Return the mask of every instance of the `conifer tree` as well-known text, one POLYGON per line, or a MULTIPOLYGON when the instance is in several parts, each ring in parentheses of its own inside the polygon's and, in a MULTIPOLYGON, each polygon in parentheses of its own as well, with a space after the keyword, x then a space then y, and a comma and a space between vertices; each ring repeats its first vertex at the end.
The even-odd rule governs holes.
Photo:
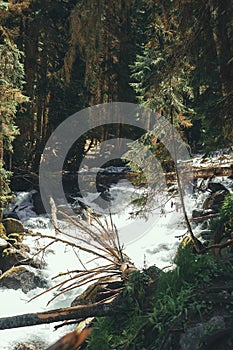
MULTIPOLYGON (((15 118, 18 106, 28 99, 22 94, 24 73, 23 66, 21 62, 22 57, 21 53, 15 44, 11 40, 7 30, 2 25, 0 28, 0 219, 1 219, 4 206, 8 199, 8 195, 10 191, 9 186, 9 181, 10 173, 7 168, 5 162, 6 156, 13 152, 12 144, 15 137, 18 133, 18 129, 15 123, 15 118)), ((2 10, 2 20, 6 14, 7 8, 7 3, 0 1, 0 7, 2 10)))

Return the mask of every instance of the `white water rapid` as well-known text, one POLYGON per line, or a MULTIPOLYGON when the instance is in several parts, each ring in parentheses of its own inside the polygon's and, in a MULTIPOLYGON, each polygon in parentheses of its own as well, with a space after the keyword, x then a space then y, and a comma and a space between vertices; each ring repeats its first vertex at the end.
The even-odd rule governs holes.
MULTIPOLYGON (((177 197, 169 198, 161 210, 161 206, 155 213, 152 222, 148 224, 146 230, 144 229, 146 221, 142 218, 136 219, 129 219, 129 214, 133 208, 126 204, 130 195, 134 192, 134 188, 124 181, 120 181, 119 183, 111 187, 110 192, 115 201, 115 205, 116 211, 121 208, 120 212, 113 215, 113 221, 119 230, 123 241, 125 240, 124 248, 125 253, 129 256, 138 268, 155 264, 160 268, 171 266, 176 249, 180 241, 178 237, 182 237, 187 231, 184 221, 182 211, 177 197), (137 227, 137 232, 135 238, 135 230, 137 227)), ((78 295, 80 291, 74 290, 72 293, 64 295, 55 300, 47 307, 46 305, 53 294, 51 293, 46 294, 28 303, 29 299, 43 290, 38 288, 25 294, 19 290, 0 288, 0 300, 1 304, 0 313, 0 317, 40 311, 62 307, 69 306, 74 297, 78 295)), ((57 331, 54 331, 54 324, 48 325, 35 326, 1 331, 0 344, 0 350, 12 350, 17 343, 26 343, 33 341, 36 343, 42 343, 45 347, 58 340, 61 336, 69 331, 70 327, 63 327, 57 331)), ((62 272, 79 268, 80 263, 72 248, 59 243, 54 243, 48 250, 44 258, 47 264, 43 274, 50 280, 54 276, 62 272)), ((16 203, 17 209, 15 209, 20 220, 22 220, 25 226, 42 233, 50 234, 54 234, 53 228, 48 218, 44 215, 37 216, 33 210, 31 197, 31 193, 27 192, 17 193, 16 203)), ((193 209, 197 209, 201 207, 204 200, 207 196, 209 192, 196 192, 186 198, 186 209, 190 218, 193 209)), ((32 252, 39 246, 43 247, 50 240, 26 237, 24 243, 29 246, 32 252)), ((226 177, 214 179, 215 182, 220 182, 228 189, 232 192, 232 180, 226 177)), ((194 227, 194 233, 200 232, 200 224, 194 227)), ((82 261, 86 264, 87 257, 82 254, 82 261)), ((198 180, 198 185, 203 184, 203 180, 198 180)), ((205 180, 204 185, 209 181, 205 180)))

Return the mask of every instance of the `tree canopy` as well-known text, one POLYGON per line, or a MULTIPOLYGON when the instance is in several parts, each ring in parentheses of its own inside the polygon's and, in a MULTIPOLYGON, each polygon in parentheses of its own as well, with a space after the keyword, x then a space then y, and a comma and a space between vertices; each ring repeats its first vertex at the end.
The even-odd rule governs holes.
MULTIPOLYGON (((1 11, 1 138, 1 166, 8 170, 20 168, 38 171, 41 153, 52 131, 71 114, 91 105, 115 101, 135 102, 151 108, 171 120, 190 146, 191 152, 203 152, 230 145, 232 141, 233 67, 232 18, 233 6, 230 0, 223 1, 157 0, 98 1, 32 0, 0 1, 1 11), (12 150, 12 144, 14 149, 13 157, 8 155, 12 150), (3 155, 3 143, 5 150, 3 155)), ((76 144, 78 152, 70 152, 71 164, 76 156, 75 164, 79 164, 84 154, 87 143, 95 140, 102 141, 111 132, 100 129, 81 137, 76 144)))

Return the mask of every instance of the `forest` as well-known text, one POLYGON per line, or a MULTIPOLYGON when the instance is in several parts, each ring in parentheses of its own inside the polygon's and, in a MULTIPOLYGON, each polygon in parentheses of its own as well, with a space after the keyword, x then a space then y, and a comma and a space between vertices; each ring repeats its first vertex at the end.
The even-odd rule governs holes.
MULTIPOLYGON (((233 4, 232 0, 85 0, 0 0, 0 234, 2 238, 4 211, 14 195, 13 181, 15 177, 23 178, 27 176, 35 182, 28 190, 38 187, 39 169, 46 143, 59 125, 75 113, 97 105, 121 102, 136 104, 162 116, 174 126, 186 146, 191 158, 199 153, 208 157, 213 151, 222 150, 232 150, 233 140, 233 4)), ((188 298, 194 298, 201 312, 203 306, 192 295, 190 273, 196 277, 195 288, 206 279, 206 286, 219 308, 219 295, 212 296, 221 285, 213 286, 211 279, 221 275, 226 283, 226 296, 232 309, 233 280, 227 283, 233 267, 225 261, 217 262, 209 252, 217 250, 232 249, 232 192, 221 200, 222 206, 217 212, 209 212, 215 219, 210 224, 210 231, 215 232, 208 246, 201 246, 194 236, 184 208, 184 214, 191 240, 176 256, 176 263, 180 268, 165 273, 160 271, 155 291, 158 271, 137 271, 127 280, 123 295, 125 302, 121 305, 120 316, 116 312, 109 323, 108 317, 98 318, 89 342, 83 345, 79 338, 70 348, 63 344, 51 349, 106 349, 178 349, 177 340, 168 325, 167 316, 170 312, 177 316, 169 319, 178 333, 183 326, 182 311, 193 314, 194 310, 188 309, 188 298), (146 321, 144 317, 153 298, 153 308, 146 321), (206 272, 199 274, 205 265, 212 271, 210 277, 206 272), (124 329, 118 335, 116 323, 120 323, 124 329), (154 331, 159 340, 154 342, 150 336, 154 331), (174 282, 174 290, 169 289, 169 279, 174 282), (152 294, 160 297, 162 301, 154 300, 152 294), (183 261, 190 261, 188 271, 183 261), (162 293, 168 289, 167 300, 162 293), (130 317, 135 321, 128 325, 130 317), (224 242, 219 236, 224 236, 224 242)), ((176 165, 157 136, 151 140, 142 131, 120 123, 107 126, 91 127, 77 139, 68 153, 62 171, 72 173, 78 172, 81 162, 92 148, 104 141, 118 137, 138 139, 159 159, 168 178, 170 173, 175 173, 176 165)), ((96 305, 96 314, 87 311, 86 316, 108 316, 109 312, 96 305)), ((233 324, 232 316, 222 331, 229 340, 233 324)), ((109 255, 113 254, 121 267, 124 260, 119 247, 116 254, 106 248, 109 255)), ((212 349, 213 342, 212 338, 196 349, 212 349)), ((233 166, 231 162, 226 174, 232 179, 233 166)), ((82 332, 84 340, 90 333, 86 327, 82 332)), ((113 223, 114 239, 119 240, 113 223)), ((217 170, 211 170, 211 178, 215 176, 217 170)), ((125 160, 118 161, 119 165, 125 166, 125 160)), ((136 142, 132 151, 137 152, 136 142)), ((73 312, 76 320, 81 318, 73 312)), ((69 316, 58 320, 69 320, 69 316)), ((56 231, 56 221, 52 220, 56 231)), ((124 288, 118 283, 117 288, 124 288)))

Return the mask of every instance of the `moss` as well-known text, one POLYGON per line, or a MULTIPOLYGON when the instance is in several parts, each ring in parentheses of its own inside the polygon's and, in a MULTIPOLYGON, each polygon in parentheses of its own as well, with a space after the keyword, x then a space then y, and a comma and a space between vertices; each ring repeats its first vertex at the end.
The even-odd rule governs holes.
POLYGON ((0 222, 0 236, 1 238, 5 238, 6 236, 6 231, 4 226, 3 223, 0 222))
POLYGON ((13 277, 13 276, 18 274, 19 272, 24 270, 25 267, 21 266, 15 266, 17 267, 13 267, 5 272, 0 276, 0 280, 1 280, 7 277, 13 277))
POLYGON ((2 222, 5 228, 7 235, 11 234, 12 233, 23 233, 25 230, 23 225, 22 222, 16 219, 11 218, 7 218, 2 221, 4 222, 2 222))
POLYGON ((10 239, 13 239, 17 241, 15 242, 20 242, 20 244, 23 240, 23 235, 18 233, 12 233, 8 235, 9 240, 10 239))

